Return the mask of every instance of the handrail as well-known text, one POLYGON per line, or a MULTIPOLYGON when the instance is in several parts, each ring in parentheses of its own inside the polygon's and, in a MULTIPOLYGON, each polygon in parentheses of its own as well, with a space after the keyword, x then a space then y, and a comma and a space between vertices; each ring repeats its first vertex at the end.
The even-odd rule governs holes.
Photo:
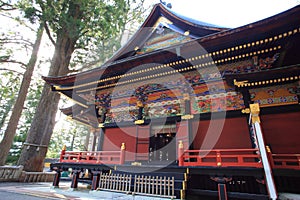
POLYGON ((224 149, 202 150, 186 150, 182 152, 179 148, 179 153, 178 157, 179 159, 179 166, 202 166, 231 167, 235 166, 240 167, 252 167, 261 168, 262 166, 260 154, 258 149, 224 149))
POLYGON ((62 150, 60 158, 60 162, 71 163, 80 163, 101 164, 120 164, 120 165, 124 164, 125 160, 125 145, 123 142, 120 151, 67 151, 64 149, 62 150))
POLYGON ((298 169, 299 171, 300 167, 300 154, 272 154, 273 161, 272 165, 274 169, 275 168, 298 169))

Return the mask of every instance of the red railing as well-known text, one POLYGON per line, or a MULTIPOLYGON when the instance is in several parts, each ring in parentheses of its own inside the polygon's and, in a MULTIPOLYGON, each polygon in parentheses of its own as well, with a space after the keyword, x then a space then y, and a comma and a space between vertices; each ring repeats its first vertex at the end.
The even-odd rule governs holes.
POLYGON ((273 168, 278 168, 295 169, 300 169, 300 154, 272 154, 271 164, 273 168))
POLYGON ((75 151, 77 152, 71 151, 67 151, 63 149, 60 156, 60 162, 73 163, 79 163, 100 164, 120 164, 120 165, 124 164, 125 160, 125 144, 123 143, 120 151, 75 151))
MULTIPOLYGON (((253 167, 260 168, 264 166, 262 166, 261 157, 258 149, 224 149, 202 150, 184 150, 182 142, 180 140, 178 148, 178 160, 179 166, 207 166, 214 167, 212 166, 223 167, 234 167, 232 166, 241 167, 253 167)), ((268 146, 266 148, 269 162, 272 168, 293 169, 300 170, 300 154, 273 154, 268 146)))
POLYGON ((261 168, 262 166, 260 154, 257 155, 258 149, 224 149, 202 150, 185 150, 185 152, 179 143, 178 157, 179 159, 179 166, 201 166, 232 167, 252 167, 261 168))

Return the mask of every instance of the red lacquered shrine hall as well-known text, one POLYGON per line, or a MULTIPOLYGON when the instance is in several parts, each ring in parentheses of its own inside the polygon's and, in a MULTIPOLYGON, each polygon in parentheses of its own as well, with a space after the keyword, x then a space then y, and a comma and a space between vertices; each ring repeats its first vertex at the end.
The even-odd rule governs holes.
POLYGON ((76 152, 62 150, 60 161, 50 166, 57 173, 52 186, 58 186, 62 171, 72 170, 72 188, 76 188, 78 181, 87 181, 91 183, 93 191, 98 189, 161 197, 187 199, 197 196, 206 199, 277 199, 281 193, 300 193, 300 136, 299 132, 300 118, 300 10, 299 6, 263 20, 237 28, 229 29, 193 20, 179 15, 158 3, 140 28, 128 43, 116 52, 109 61, 93 70, 61 77, 43 77, 46 82, 51 85, 53 92, 58 92, 74 100, 73 107, 61 109, 68 117, 92 127, 92 144, 88 151, 76 152))

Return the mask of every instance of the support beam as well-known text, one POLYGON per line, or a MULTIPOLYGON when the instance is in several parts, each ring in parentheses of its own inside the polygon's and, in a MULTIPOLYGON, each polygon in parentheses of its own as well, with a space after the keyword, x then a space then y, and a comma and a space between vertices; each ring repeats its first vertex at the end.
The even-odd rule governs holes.
POLYGON ((232 178, 228 177, 211 177, 211 179, 215 181, 216 183, 217 181, 218 187, 218 194, 219 200, 226 200, 228 199, 227 195, 226 182, 228 182, 232 180, 232 178))
POLYGON ((226 184, 222 183, 218 183, 218 190, 219 200, 227 200, 228 199, 227 196, 226 184))
POLYGON ((92 171, 93 176, 92 181, 92 182, 91 190, 97 190, 98 186, 99 188, 100 174, 102 172, 98 171, 92 171))
POLYGON ((79 175, 81 172, 81 170, 73 170, 73 174, 72 178, 71 187, 70 189, 72 190, 76 190, 78 187, 78 183, 79 175))
POLYGON ((52 186, 54 188, 58 188, 59 186, 60 179, 61 175, 61 171, 59 169, 54 172, 56 172, 54 178, 52 186))

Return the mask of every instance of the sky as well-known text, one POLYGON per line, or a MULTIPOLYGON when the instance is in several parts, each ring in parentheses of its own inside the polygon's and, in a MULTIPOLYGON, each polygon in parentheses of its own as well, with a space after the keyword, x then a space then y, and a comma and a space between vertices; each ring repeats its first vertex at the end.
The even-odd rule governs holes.
MULTIPOLYGON (((300 0, 163 0, 164 2, 172 4, 172 10, 182 15, 201 21, 225 27, 231 28, 238 27, 244 25, 269 17, 286 10, 299 4, 300 4, 300 0)), ((155 0, 155 2, 159 3, 159 0, 155 0)), ((149 2, 154 0, 145 0, 149 2)))

